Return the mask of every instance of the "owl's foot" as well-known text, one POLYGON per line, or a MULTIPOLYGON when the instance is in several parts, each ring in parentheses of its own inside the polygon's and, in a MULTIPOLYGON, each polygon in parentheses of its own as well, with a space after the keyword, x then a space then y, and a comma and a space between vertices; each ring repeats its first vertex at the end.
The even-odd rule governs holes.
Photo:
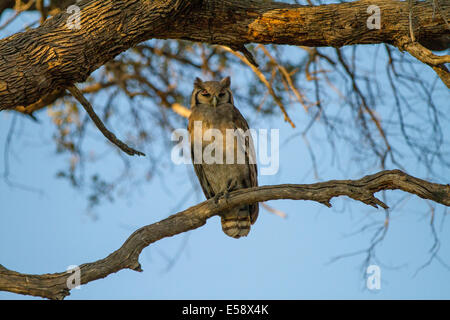
POLYGON ((224 193, 223 195, 225 200, 228 201, 229 195, 229 193, 233 191, 236 185, 236 180, 234 179, 229 179, 227 183, 227 188, 224 193))
POLYGON ((225 192, 220 192, 216 194, 215 194, 214 198, 213 196, 214 202, 217 205, 221 197, 222 198, 224 196, 225 192))
POLYGON ((225 190, 214 195, 216 196, 213 197, 215 204, 219 204, 218 203, 221 198, 224 198, 228 202, 229 194, 233 190, 236 184, 236 180, 232 179, 229 179, 227 182, 227 186, 225 190))
POLYGON ((229 195, 230 192, 234 191, 234 189, 236 185, 236 180, 234 179, 229 179, 227 182, 227 186, 225 190, 214 195, 216 196, 213 197, 215 204, 219 204, 218 203, 221 198, 223 198, 227 201, 228 201, 229 195))
POLYGON ((227 203, 228 201, 229 196, 229 192, 227 189, 226 191, 218 193, 213 197, 214 201, 215 204, 217 205, 220 200, 220 199, 224 198, 227 203))

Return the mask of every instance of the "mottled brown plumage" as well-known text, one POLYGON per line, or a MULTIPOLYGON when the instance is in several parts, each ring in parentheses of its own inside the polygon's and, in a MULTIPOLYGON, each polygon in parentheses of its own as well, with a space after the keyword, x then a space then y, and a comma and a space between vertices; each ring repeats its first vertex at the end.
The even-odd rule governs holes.
MULTIPOLYGON (((190 134, 191 144, 191 154, 194 168, 206 198, 219 198, 236 189, 253 187, 257 186, 257 169, 252 138, 248 131, 249 127, 246 121, 234 104, 230 84, 230 78, 228 77, 220 81, 208 81, 204 82, 196 77, 191 98, 191 114, 189 118, 188 130, 190 134), (215 161, 211 162, 211 159, 197 157, 208 151, 213 140, 219 146, 211 154, 215 161), (217 129, 216 133, 222 133, 222 144, 215 136, 210 142, 204 135, 210 129, 217 129), (237 132, 236 138, 227 133, 227 129, 242 129, 237 132), (227 148, 231 157, 227 160, 227 148), (199 150, 194 150, 197 144, 199 150), (217 163, 218 158, 223 163, 217 163)), ((220 213, 223 232, 234 238, 245 236, 249 233, 251 224, 256 221, 259 209, 258 204, 252 204, 234 208, 229 211, 220 213)))

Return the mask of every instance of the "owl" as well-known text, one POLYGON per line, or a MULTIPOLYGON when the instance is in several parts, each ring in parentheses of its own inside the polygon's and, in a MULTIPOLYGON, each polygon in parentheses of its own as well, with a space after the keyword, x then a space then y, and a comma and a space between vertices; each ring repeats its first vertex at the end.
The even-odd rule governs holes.
MULTIPOLYGON (((217 201, 221 197, 227 198, 229 192, 242 188, 256 187, 258 185, 257 178, 257 167, 255 159, 254 146, 247 122, 235 106, 230 86, 230 78, 226 77, 220 81, 202 81, 199 77, 195 79, 193 91, 191 97, 191 113, 188 123, 188 128, 191 144, 191 156, 195 171, 207 200, 213 198, 217 201)), ((257 219, 259 208, 257 204, 243 205, 219 214, 221 218, 222 229, 226 235, 236 238, 248 235, 251 226, 257 219)))

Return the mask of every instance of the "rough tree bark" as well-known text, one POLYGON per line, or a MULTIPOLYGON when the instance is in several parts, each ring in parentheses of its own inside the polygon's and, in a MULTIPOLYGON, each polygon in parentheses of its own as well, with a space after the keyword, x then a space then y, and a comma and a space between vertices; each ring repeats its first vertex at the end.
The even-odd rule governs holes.
MULTIPOLYGON (((103 259, 90 263, 80 265, 81 285, 102 278, 123 269, 142 270, 138 260, 141 252, 144 248, 161 239, 179 234, 203 226, 207 220, 220 212, 239 205, 278 199, 309 200, 316 201, 325 205, 331 207, 330 201, 333 197, 346 196, 377 208, 378 206, 387 209, 387 205, 375 197, 374 193, 383 190, 391 190, 398 189, 450 207, 450 185, 442 185, 428 182, 408 175, 399 170, 392 170, 370 175, 358 180, 335 180, 307 185, 294 185, 290 184, 258 187, 238 190, 230 193, 228 199, 220 199, 217 205, 213 199, 201 203, 169 217, 159 222, 140 228, 131 235, 120 248, 103 259)), ((0 290, 52 299, 62 299, 71 293, 66 281, 72 274, 66 272, 38 275, 24 274, 9 270, 0 264, 0 290)))
MULTIPOLYGON (((444 64, 450 62, 450 55, 438 57, 419 43, 435 46, 443 49, 450 44, 448 27, 440 14, 434 14, 432 6, 427 2, 416 3, 414 7, 414 34, 417 42, 411 42, 409 35, 408 2, 365 0, 346 3, 315 6, 307 6, 234 0, 192 0, 151 1, 137 0, 109 0, 105 1, 85 0, 78 3, 81 10, 81 30, 69 29, 66 24, 71 14, 64 11, 47 20, 38 28, 13 35, 0 41, 0 110, 31 105, 60 87, 65 88, 76 82, 83 82, 95 70, 120 53, 145 40, 153 38, 168 39, 180 39, 225 45, 240 51, 246 43, 251 43, 341 47, 346 45, 387 43, 409 52, 418 59, 432 67, 446 85, 450 87, 450 74, 444 64), (381 29, 367 29, 367 20, 370 15, 367 10, 370 5, 378 5, 381 13, 381 29)), ((444 16, 450 16, 450 4, 444 1, 442 8, 444 16)))

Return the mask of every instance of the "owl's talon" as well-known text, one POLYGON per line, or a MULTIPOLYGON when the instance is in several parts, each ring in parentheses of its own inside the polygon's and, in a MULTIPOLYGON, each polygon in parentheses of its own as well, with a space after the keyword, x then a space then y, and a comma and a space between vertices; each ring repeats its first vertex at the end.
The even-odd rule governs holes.
POLYGON ((229 179, 227 183, 227 188, 223 196, 227 203, 229 198, 229 193, 233 191, 236 185, 236 180, 232 179, 229 179))
POLYGON ((213 198, 214 199, 214 203, 217 205, 220 199, 224 194, 223 192, 220 192, 216 194, 213 198))
POLYGON ((221 198, 223 198, 226 202, 227 203, 228 203, 229 193, 229 191, 225 191, 215 196, 215 202, 217 205, 221 198), (218 196, 217 198, 216 200, 216 196, 218 196))

